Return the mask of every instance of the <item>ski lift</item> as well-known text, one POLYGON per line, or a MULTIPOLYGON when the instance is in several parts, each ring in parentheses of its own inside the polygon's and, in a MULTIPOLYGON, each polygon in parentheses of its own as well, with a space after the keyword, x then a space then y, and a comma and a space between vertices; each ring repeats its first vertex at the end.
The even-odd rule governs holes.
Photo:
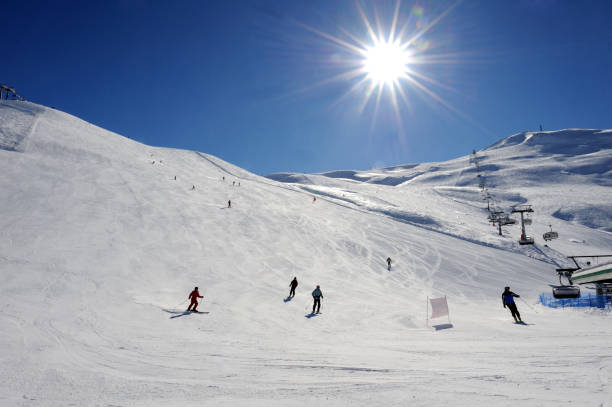
POLYGON ((534 244, 534 238, 529 236, 524 235, 526 234, 521 234, 521 236, 519 242, 520 245, 529 245, 534 244))
POLYGON ((553 286, 553 296, 556 298, 576 298, 580 296, 580 290, 577 284, 594 283, 597 295, 604 295, 612 292, 612 263, 608 262, 592 266, 590 261, 586 261, 586 268, 583 268, 576 259, 587 258, 595 259, 612 257, 612 255, 595 255, 593 256, 568 256, 574 263, 575 267, 561 268, 557 268, 556 271, 558 273, 560 286, 553 286), (565 277, 569 283, 569 285, 564 284, 562 277, 565 277))
POLYGON ((548 232, 545 232, 543 235, 543 239, 546 241, 550 241, 558 238, 558 232, 553 231, 551 225, 549 225, 550 229, 552 229, 548 232))
POLYGON ((508 218, 508 215, 505 215, 503 211, 493 211, 489 216, 489 223, 490 221, 493 225, 494 227, 497 222, 498 231, 498 235, 502 236, 502 226, 505 225, 504 220, 508 218))
POLYGON ((503 225, 511 225, 516 224, 516 220, 512 218, 511 218, 507 215, 504 217, 499 219, 499 222, 503 225))
POLYGON ((556 270, 559 275, 559 281, 563 286, 562 278, 564 275, 571 285, 575 283, 580 284, 593 283, 597 286, 612 286, 612 262, 608 261, 601 264, 598 263, 600 258, 612 258, 612 255, 593 255, 583 256, 568 256, 574 263, 575 267, 565 268, 557 268, 556 270), (591 261, 586 261, 586 267, 581 266, 576 259, 582 259, 587 258, 598 260, 596 265, 591 265, 591 261))
POLYGON ((513 207, 511 213, 520 213, 521 219, 521 234, 519 242, 520 245, 529 245, 534 244, 534 238, 526 235, 525 227, 526 221, 524 214, 534 212, 530 205, 521 204, 523 205, 517 205, 513 207))
POLYGON ((495 223, 499 221, 504 217, 504 212, 502 211, 496 210, 492 210, 488 216, 489 221, 495 223))
POLYGON ((567 286, 561 285, 563 286, 556 286, 552 288, 553 296, 555 298, 576 298, 580 297, 580 288, 577 286, 567 286))
POLYGON ((552 292, 554 298, 576 298, 580 297, 580 288, 574 284, 571 278, 574 271, 578 270, 580 268, 574 267, 570 268, 560 268, 556 269, 559 276, 559 286, 552 286, 552 292), (569 285, 567 285, 563 282, 562 277, 565 277, 569 285))

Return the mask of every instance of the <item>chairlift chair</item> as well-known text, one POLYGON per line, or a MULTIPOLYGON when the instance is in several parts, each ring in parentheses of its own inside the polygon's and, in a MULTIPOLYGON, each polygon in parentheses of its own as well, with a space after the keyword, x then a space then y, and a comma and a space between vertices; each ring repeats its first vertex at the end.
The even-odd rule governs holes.
POLYGON ((561 285, 563 286, 557 286, 552 288, 553 298, 576 298, 580 297, 580 288, 577 286, 567 286, 561 285))
POLYGON ((501 219, 500 218, 500 222, 503 224, 501 225, 511 225, 516 224, 516 220, 507 216, 501 219))
POLYGON ((545 232, 543 235, 543 239, 546 241, 550 241, 558 238, 558 232, 553 231, 551 225, 549 225, 550 229, 552 229, 548 232, 545 232))
POLYGON ((543 239, 546 241, 550 241, 558 238, 558 233, 556 232, 550 231, 552 232, 547 232, 543 234, 543 239))

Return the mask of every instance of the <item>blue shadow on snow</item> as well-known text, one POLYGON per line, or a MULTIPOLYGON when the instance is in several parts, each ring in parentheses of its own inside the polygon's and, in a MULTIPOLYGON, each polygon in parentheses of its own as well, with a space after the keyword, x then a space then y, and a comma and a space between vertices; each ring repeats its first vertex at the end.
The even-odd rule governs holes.
POLYGON ((189 315, 192 313, 189 311, 186 311, 182 312, 182 313, 171 316, 170 319, 172 319, 180 317, 187 315, 189 315))

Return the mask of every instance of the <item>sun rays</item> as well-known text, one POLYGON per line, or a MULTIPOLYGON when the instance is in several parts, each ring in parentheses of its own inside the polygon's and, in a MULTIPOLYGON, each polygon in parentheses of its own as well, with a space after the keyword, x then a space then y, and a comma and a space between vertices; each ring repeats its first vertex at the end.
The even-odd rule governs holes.
POLYGON ((401 128, 402 126, 402 106, 409 108, 416 94, 433 102, 470 121, 460 110, 454 107, 438 93, 441 89, 450 91, 450 87, 428 73, 427 65, 440 65, 457 63, 457 55, 435 53, 431 44, 435 44, 435 36, 428 38, 431 32, 460 2, 456 2, 430 19, 423 8, 414 4, 409 10, 398 0, 395 4, 390 21, 383 22, 375 8, 372 13, 374 18, 370 18, 358 0, 355 5, 361 20, 362 28, 359 33, 343 28, 339 28, 340 35, 333 35, 309 26, 302 26, 339 50, 344 55, 336 63, 341 71, 324 79, 315 86, 338 81, 345 81, 350 85, 345 93, 338 98, 336 104, 350 97, 360 98, 358 104, 361 113, 373 103, 374 121, 383 100, 390 103, 401 128))

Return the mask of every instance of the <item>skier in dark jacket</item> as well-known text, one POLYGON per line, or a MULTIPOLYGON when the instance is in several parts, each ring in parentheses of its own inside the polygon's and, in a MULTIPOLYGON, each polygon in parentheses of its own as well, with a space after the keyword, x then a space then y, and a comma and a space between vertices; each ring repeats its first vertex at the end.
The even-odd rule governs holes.
POLYGON ((520 296, 510 291, 510 287, 505 287, 504 291, 502 294, 502 301, 504 308, 508 307, 510 310, 515 322, 522 322, 519 312, 514 301, 514 297, 520 298, 520 296))
POLYGON ((198 312, 197 309, 198 304, 197 300, 198 298, 202 298, 204 297, 199 294, 198 287, 195 287, 193 291, 190 293, 188 297, 191 301, 191 302, 187 310, 187 311, 191 311, 198 312), (193 310, 192 308, 193 305, 193 310))
POLYGON ((318 314, 320 310, 320 304, 321 306, 320 299, 324 297, 323 296, 323 295, 318 284, 312 294, 314 300, 312 314, 315 314, 315 307, 316 309, 316 313, 318 314))
POLYGON ((386 261, 387 261, 388 267, 389 272, 391 269, 391 263, 392 261, 390 257, 388 257, 386 261))
POLYGON ((295 290, 298 285, 297 277, 294 277, 294 278, 289 285, 291 289, 290 290, 289 297, 294 297, 295 295, 295 290))

